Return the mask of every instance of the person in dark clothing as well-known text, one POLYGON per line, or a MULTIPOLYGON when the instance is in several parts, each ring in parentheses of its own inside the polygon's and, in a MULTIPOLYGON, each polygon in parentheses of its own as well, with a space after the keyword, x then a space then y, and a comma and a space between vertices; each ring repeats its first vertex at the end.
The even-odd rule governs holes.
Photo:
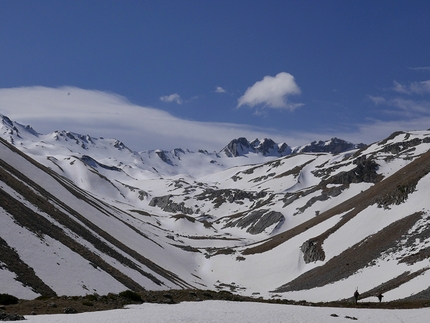
POLYGON ((383 293, 379 293, 377 297, 378 297, 379 301, 380 302, 381 302, 383 297, 385 297, 381 294, 383 293))
POLYGON ((358 299, 360 294, 359 293, 357 288, 356 291, 354 293, 355 303, 357 304, 358 299))

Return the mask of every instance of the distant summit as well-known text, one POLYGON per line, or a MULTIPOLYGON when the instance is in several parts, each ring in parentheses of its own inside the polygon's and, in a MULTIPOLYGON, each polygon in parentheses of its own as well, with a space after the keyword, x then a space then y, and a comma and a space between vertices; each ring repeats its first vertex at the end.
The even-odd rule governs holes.
POLYGON ((307 145, 301 146, 294 148, 292 153, 298 153, 302 152, 305 153, 307 152, 312 153, 316 153, 320 152, 336 154, 344 152, 349 150, 365 148, 367 145, 362 143, 356 144, 335 137, 331 139, 325 141, 319 140, 321 141, 314 141, 307 145))
POLYGON ((21 138, 21 132, 26 133, 27 133, 31 136, 39 137, 38 136, 40 135, 29 125, 25 126, 19 123, 13 121, 6 116, 1 114, 0 115, 0 121, 1 119, 0 128, 0 132, 5 135, 9 135, 10 141, 13 141, 13 136, 18 136, 16 137, 21 138))
POLYGON ((226 156, 231 157, 245 156, 249 153, 254 153, 261 154, 264 156, 282 157, 291 154, 292 150, 285 142, 280 144, 276 143, 271 139, 264 138, 263 140, 256 139, 250 142, 244 137, 240 137, 240 138, 232 140, 229 144, 220 151, 220 153, 224 153, 226 156))
POLYGON ((233 157, 244 156, 250 153, 256 153, 264 156, 281 157, 298 153, 317 153, 322 152, 335 154, 344 152, 350 150, 362 148, 366 147, 366 145, 361 143, 357 144, 352 143, 335 137, 329 140, 323 141, 314 141, 309 144, 292 148, 285 143, 276 143, 271 139, 266 138, 262 140, 256 139, 250 142, 244 136, 233 140, 225 147, 220 151, 229 157, 233 157))

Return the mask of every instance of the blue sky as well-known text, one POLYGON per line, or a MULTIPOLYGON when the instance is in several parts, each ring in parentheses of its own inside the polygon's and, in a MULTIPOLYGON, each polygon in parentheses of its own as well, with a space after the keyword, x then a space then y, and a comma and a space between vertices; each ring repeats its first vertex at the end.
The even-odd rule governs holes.
POLYGON ((38 1, 2 0, 0 4, 0 112, 21 123, 30 124, 41 134, 63 129, 97 136, 116 137, 135 150, 185 148, 219 150, 233 138, 244 136, 250 139, 268 137, 294 145, 336 136, 355 142, 370 143, 388 136, 392 131, 430 128, 430 1, 221 1, 162 1, 79 1, 38 1))

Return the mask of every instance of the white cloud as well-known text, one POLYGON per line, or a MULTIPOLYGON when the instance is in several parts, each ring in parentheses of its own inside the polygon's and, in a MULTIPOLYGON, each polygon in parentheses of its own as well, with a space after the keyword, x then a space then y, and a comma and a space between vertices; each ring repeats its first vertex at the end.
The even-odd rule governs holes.
POLYGON ((409 120, 418 119, 422 117, 426 117, 430 115, 430 101, 423 100, 419 100, 405 99, 401 97, 397 97, 388 99, 381 97, 375 97, 369 96, 370 100, 377 106, 383 106, 387 107, 380 111, 387 115, 400 117, 405 120, 409 120))
POLYGON ((386 103, 386 99, 384 97, 380 97, 374 96, 369 95, 368 98, 376 105, 378 105, 386 103))
POLYGON ((226 93, 226 90, 219 86, 217 86, 215 92, 218 93, 226 93))
POLYGON ((430 113, 430 101, 420 100, 419 101, 415 100, 399 98, 395 98, 389 101, 388 100, 388 104, 404 112, 413 117, 413 116, 417 116, 418 117, 424 115, 429 115, 430 113))
POLYGON ((416 82, 412 83, 410 86, 412 93, 422 94, 426 93, 430 93, 430 80, 426 80, 428 81, 416 82))
POLYGON ((301 93, 301 91, 291 74, 285 72, 281 72, 274 77, 270 76, 265 76, 262 80, 257 82, 246 90, 245 94, 239 98, 237 107, 241 107, 243 105, 247 105, 251 107, 262 104, 266 107, 275 108, 283 108, 292 110, 303 104, 289 104, 287 101, 287 97, 291 95, 297 95, 301 93))
POLYGON ((403 85, 395 81, 393 83, 393 90, 398 93, 407 94, 409 94, 409 90, 403 85))
POLYGON ((425 130, 429 128, 430 121, 430 117, 425 116, 423 117, 392 121, 377 120, 373 120, 370 122, 357 125, 357 130, 354 132, 339 134, 341 138, 357 143, 359 141, 366 143, 372 143, 384 139, 394 132, 399 131, 425 130))
POLYGON ((159 97, 161 101, 170 103, 171 102, 176 102, 178 104, 182 104, 182 100, 179 94, 175 93, 173 94, 159 97))
POLYGON ((430 100, 423 96, 430 92, 430 80, 427 81, 415 82, 411 82, 407 85, 394 81, 393 84, 392 90, 396 92, 396 95, 385 95, 388 97, 378 96, 373 96, 369 95, 368 98, 377 106, 385 106, 384 110, 380 111, 388 115, 401 117, 410 120, 418 119, 422 117, 426 117, 430 115, 430 100), (421 95, 418 99, 416 95, 421 95), (406 98, 403 94, 407 95, 406 98))
POLYGON ((325 140, 336 137, 355 143, 360 143, 371 144, 386 138, 396 131, 403 131, 424 130, 429 129, 430 120, 430 116, 423 116, 415 118, 407 119, 402 117, 401 120, 389 121, 377 119, 369 119, 365 122, 354 124, 350 124, 346 125, 347 131, 330 130, 317 132, 291 132, 282 139, 291 146, 298 145, 311 142, 315 140, 325 140))
POLYGON ((134 105, 121 96, 109 93, 72 87, 53 88, 39 87, 24 87, 18 88, 0 89, 0 114, 6 115, 13 120, 25 125, 29 124, 39 133, 47 134, 57 130, 66 130, 96 137, 115 138, 120 140, 131 149, 135 150, 166 149, 181 148, 194 150, 203 149, 210 151, 219 151, 233 139, 244 136, 251 139, 268 137, 280 142, 285 140, 283 135, 278 131, 238 124, 207 122, 200 122, 185 120, 175 117, 164 111, 158 109, 134 105))
POLYGON ((404 85, 394 81, 394 88, 393 86, 394 91, 398 92, 398 93, 411 95, 415 94, 419 94, 424 95, 422 94, 430 93, 430 80, 425 81, 417 82, 412 82, 408 85, 404 85))

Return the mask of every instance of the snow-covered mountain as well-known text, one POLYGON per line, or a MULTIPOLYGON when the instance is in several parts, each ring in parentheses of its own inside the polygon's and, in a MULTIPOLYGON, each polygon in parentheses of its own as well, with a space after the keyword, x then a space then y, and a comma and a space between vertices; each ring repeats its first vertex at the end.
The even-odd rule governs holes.
POLYGON ((76 295, 115 292, 126 290, 185 288, 226 289, 246 295, 314 301, 324 301, 350 298, 357 286, 363 298, 373 299, 381 291, 387 300, 411 297, 428 299, 429 263, 428 258, 430 247, 429 211, 430 131, 399 132, 369 146, 352 144, 336 138, 299 147, 278 144, 269 139, 249 141, 244 138, 235 139, 219 152, 193 151, 182 149, 135 152, 119 141, 60 131, 45 135, 1 116, 0 133, 0 250, 0 286, 3 291, 24 298, 32 298, 42 294, 76 295))

